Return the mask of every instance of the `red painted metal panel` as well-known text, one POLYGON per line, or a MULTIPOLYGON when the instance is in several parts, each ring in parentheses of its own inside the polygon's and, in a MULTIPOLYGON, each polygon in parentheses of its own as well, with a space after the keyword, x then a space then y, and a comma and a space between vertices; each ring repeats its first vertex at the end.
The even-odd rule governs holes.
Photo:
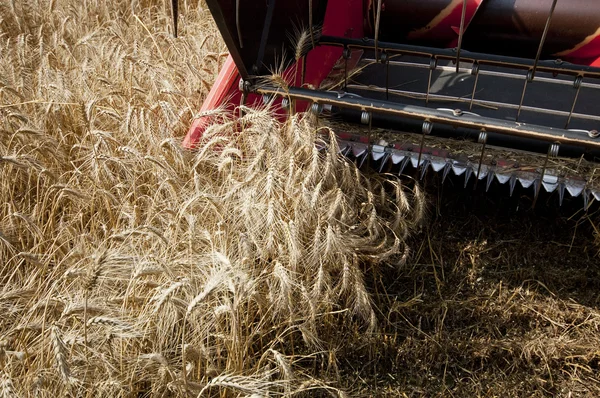
MULTIPOLYGON (((239 78, 239 74, 232 57, 229 55, 217 78, 215 83, 205 100, 200 110, 200 113, 216 109, 228 102, 239 103, 241 97, 241 93, 238 88, 239 78)), ((211 121, 210 117, 205 116, 195 119, 183 142, 183 146, 187 148, 193 148, 200 139, 205 129, 211 121)))
MULTIPOLYGON (((325 17, 322 34, 356 38, 362 37, 364 33, 363 28, 363 0, 329 0, 325 17)), ((240 103, 241 95, 238 85, 240 77, 232 58, 228 58, 209 94, 204 102, 200 112, 211 110, 227 104, 236 105, 240 103)), ((307 56, 307 64, 305 76, 305 86, 309 85, 318 88, 342 56, 342 48, 328 47, 315 47, 307 56)), ((187 148, 194 148, 197 144, 210 121, 210 117, 203 117, 195 120, 183 142, 183 146, 187 148)), ((291 81, 288 83, 300 84, 301 75, 295 71, 300 70, 300 65, 294 64, 286 71, 285 76, 295 77, 295 82, 291 81)), ((309 103, 298 102, 295 107, 299 111, 305 111, 309 103)), ((250 106, 260 99, 255 96, 249 99, 250 106)))

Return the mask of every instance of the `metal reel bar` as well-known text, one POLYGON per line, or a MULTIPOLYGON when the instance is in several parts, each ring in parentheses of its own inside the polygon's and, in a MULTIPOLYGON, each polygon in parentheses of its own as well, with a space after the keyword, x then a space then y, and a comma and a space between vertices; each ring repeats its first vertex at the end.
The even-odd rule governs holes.
MULTIPOLYGON (((455 114, 441 110, 393 102, 369 99, 348 95, 341 95, 336 92, 326 92, 294 87, 290 87, 285 95, 295 99, 312 102, 317 109, 325 105, 358 110, 377 114, 397 116, 419 120, 427 120, 431 122, 452 126, 498 133, 503 135, 527 138, 534 140, 552 143, 558 142, 563 145, 571 145, 591 149, 600 149, 600 141, 594 136, 578 131, 573 131, 530 124, 526 124, 500 119, 479 116, 466 112, 461 112, 455 114)), ((257 94, 282 95, 281 90, 275 87, 261 86, 254 89, 257 94)))
MULTIPOLYGON (((481 64, 519 69, 532 70, 535 65, 537 71, 555 74, 580 75, 583 77, 591 77, 600 78, 600 68, 590 66, 567 63, 560 60, 539 60, 536 65, 535 60, 516 57, 502 56, 493 54, 479 53, 461 50, 461 59, 466 61, 477 62, 481 64)), ((378 41, 377 46, 379 51, 384 50, 391 53, 406 55, 415 55, 429 57, 435 57, 441 59, 456 60, 455 49, 437 48, 378 41)), ((330 36, 321 36, 319 43, 321 45, 349 47, 366 50, 375 50, 375 42, 371 39, 358 39, 330 36)))

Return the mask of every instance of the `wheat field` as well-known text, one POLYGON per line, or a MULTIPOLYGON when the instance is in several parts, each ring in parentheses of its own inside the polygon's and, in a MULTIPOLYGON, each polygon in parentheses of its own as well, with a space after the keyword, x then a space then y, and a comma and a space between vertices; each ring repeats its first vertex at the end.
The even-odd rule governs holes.
POLYGON ((600 353, 598 294, 600 276, 593 224, 566 217, 539 227, 537 215, 511 215, 514 225, 506 226, 506 213, 464 205, 465 197, 427 195, 420 183, 390 175, 367 176, 351 162, 339 156, 331 130, 300 113, 281 123, 266 109, 245 109, 241 120, 217 110, 196 152, 182 150, 180 143, 228 54, 204 2, 180 1, 179 38, 173 39, 168 1, 14 0, 0 2, 0 310, 0 397, 146 397, 439 396, 598 396, 600 353), (575 221, 578 239, 567 249, 575 221))
POLYGON ((339 329, 374 332, 377 320, 362 272, 389 259, 399 262, 407 256, 406 238, 423 214, 424 199, 417 185, 407 189, 394 178, 366 179, 353 164, 340 157, 334 144, 323 154, 314 145, 322 133, 311 118, 299 114, 285 123, 276 122, 267 109, 249 110, 240 121, 218 113, 195 153, 182 151, 180 141, 227 54, 203 3, 184 4, 180 39, 171 38, 166 2, 78 1, 13 1, 1 4, 0 91, 2 122, 0 148, 2 170, 0 223, 1 289, 1 389, 3 396, 214 396, 219 394, 271 396, 323 393, 344 396, 343 390, 328 382, 335 374, 339 329), (321 376, 310 368, 322 367, 327 375, 321 376))

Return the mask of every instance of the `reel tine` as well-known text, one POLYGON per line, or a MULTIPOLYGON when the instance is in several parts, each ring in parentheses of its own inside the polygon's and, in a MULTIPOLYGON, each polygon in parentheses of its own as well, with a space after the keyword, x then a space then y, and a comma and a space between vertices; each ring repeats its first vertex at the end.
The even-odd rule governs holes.
POLYGON ((479 161, 476 177, 476 179, 473 190, 476 190, 478 182, 480 178, 480 175, 483 161, 486 147, 487 141, 488 136, 486 131, 481 131, 478 137, 478 141, 481 145, 482 143, 482 148, 479 161))
POLYGON ((456 60, 456 73, 459 73, 460 63, 460 55, 461 49, 464 30, 465 19, 467 6, 467 0, 463 0, 460 27, 458 42, 456 60))
POLYGON ((583 76, 579 75, 575 78, 575 80, 573 86, 575 89, 576 87, 576 92, 574 97, 569 115, 567 121, 565 125, 565 130, 566 128, 567 130, 571 120, 579 95, 583 79, 583 76))
POLYGON ((430 59, 430 63, 429 70, 430 68, 429 74, 427 87, 426 98, 426 105, 427 103, 428 105, 431 86, 432 76, 433 72, 437 67, 437 59, 433 55, 430 59))
POLYGON ((381 161, 381 163, 379 169, 379 173, 382 173, 384 168, 386 165, 391 156, 391 154, 386 152, 381 161))
POLYGON ((361 158, 359 162, 358 167, 359 169, 363 169, 362 168, 365 162, 366 159, 370 157, 370 151, 368 147, 367 150, 361 155, 361 158))
POLYGON ((531 80, 534 80, 535 74, 537 67, 541 54, 551 23, 554 12, 557 2, 557 0, 553 0, 543 33, 539 44, 537 52, 532 71, 531 80))
POLYGON ((348 157, 352 150, 352 147, 349 143, 341 152, 342 156, 344 157, 348 157))
POLYGON ((469 111, 471 111, 473 106, 474 98, 476 93, 476 89, 478 84, 479 76, 479 62, 475 61, 473 63, 471 74, 475 76, 475 81, 473 87, 471 98, 469 106, 469 111))
POLYGON ((371 135, 372 131, 372 114, 369 112, 363 112, 361 116, 364 124, 366 116, 367 118, 368 116, 368 140, 367 151, 367 155, 369 158, 369 162, 367 163, 367 167, 369 167, 370 158, 369 153, 372 149, 371 135))
POLYGON ((390 59, 389 54, 385 51, 383 51, 381 57, 381 61, 385 63, 386 69, 385 75, 386 95, 386 100, 389 100, 389 57, 390 59))
POLYGON ((588 189, 585 189, 582 194, 583 195, 584 205, 584 210, 587 211, 589 207, 590 203, 590 193, 588 189))
POLYGON ((522 92, 519 106, 517 111, 517 115, 515 120, 518 122, 521 112, 527 87, 528 83, 533 80, 533 71, 529 70, 527 73, 522 92))
POLYGON ((308 54, 305 54, 302 58, 302 64, 301 83, 301 87, 303 87, 305 83, 305 77, 307 65, 307 60, 308 54))
POLYGON ((421 160, 423 151, 425 136, 431 133, 433 126, 433 125, 430 121, 426 120, 423 122, 422 129, 422 134, 417 164, 418 169, 421 165, 421 160))

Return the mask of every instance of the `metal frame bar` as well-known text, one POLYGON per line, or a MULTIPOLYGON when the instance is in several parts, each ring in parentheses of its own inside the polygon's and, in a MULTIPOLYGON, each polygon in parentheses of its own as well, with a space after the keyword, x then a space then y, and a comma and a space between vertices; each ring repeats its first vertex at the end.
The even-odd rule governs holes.
POLYGON ((240 48, 243 48, 243 42, 241 30, 240 21, 240 0, 236 0, 235 10, 236 14, 235 16, 236 20, 236 26, 239 44, 240 48))
POLYGON ((271 25, 272 23, 276 0, 268 0, 268 6, 263 28, 258 55, 255 65, 256 71, 253 71, 256 73, 261 66, 264 56, 267 44, 268 37, 270 32, 271 25))
MULTIPOLYGON (((429 98, 429 99, 453 102, 470 103, 481 106, 488 107, 493 107, 509 109, 519 109, 519 105, 509 103, 486 100, 478 99, 474 99, 463 97, 456 97, 439 94, 431 94, 427 95, 427 93, 393 89, 389 89, 387 93, 400 96, 423 99, 429 98)), ((521 105, 521 111, 525 110, 535 112, 560 116, 569 116, 569 111, 541 108, 525 105, 521 105)), ((379 92, 385 92, 385 89, 380 87, 356 85, 348 85, 348 88, 354 90, 361 90, 379 92)), ((600 121, 600 115, 592 115, 576 113, 571 113, 571 116, 580 119, 600 121)))
MULTIPOLYGON (((514 73, 488 70, 479 68, 476 74, 474 73, 472 68, 466 68, 462 67, 458 72, 469 73, 477 75, 508 78, 520 80, 526 78, 526 75, 514 73)), ((427 63, 423 63, 403 61, 398 61, 390 60, 389 62, 390 66, 401 66, 418 68, 423 69, 429 69, 430 65, 427 63)), ((574 85, 573 80, 569 80, 563 79, 542 77, 538 76, 535 81, 549 83, 572 86, 574 85)), ((600 89, 600 79, 598 84, 592 83, 582 82, 580 87, 587 88, 600 89)), ((454 67, 449 66, 437 65, 436 70, 449 72, 454 71, 454 67)), ((362 61, 375 63, 377 61, 373 58, 363 57, 362 61)), ((474 62, 478 63, 480 62, 476 61, 474 62)))
MULTIPOLYGON (((470 61, 477 61, 481 64, 495 65, 514 68, 531 70, 535 64, 534 60, 530 59, 515 57, 503 56, 491 54, 462 51, 461 58, 470 61)), ((382 49, 394 53, 410 55, 419 55, 429 57, 433 56, 452 60, 456 59, 455 49, 445 49, 377 41, 378 49, 382 49)), ((585 77, 593 77, 600 78, 600 68, 583 65, 573 64, 557 60, 552 61, 542 60, 537 63, 536 70, 543 72, 568 74, 569 75, 581 75, 585 77)), ((364 49, 374 49, 374 40, 365 38, 363 39, 358 39, 330 36, 321 36, 319 43, 321 45, 336 46, 346 46, 364 49)))
POLYGON ((298 100, 310 101, 316 104, 324 104, 374 113, 398 116, 458 127, 488 131, 510 136, 516 136, 535 140, 587 148, 600 149, 600 140, 592 138, 581 132, 573 131, 530 124, 525 124, 499 119, 478 116, 466 113, 454 114, 435 109, 398 103, 341 95, 336 92, 326 92, 295 87, 290 87, 285 94, 279 88, 266 86, 254 87, 256 94, 267 95, 285 95, 298 100))
POLYGON ((228 27, 220 5, 218 0, 206 0, 206 3, 221 35, 238 70, 240 75, 243 79, 247 79, 249 76, 248 70, 246 68, 240 51, 241 47, 241 42, 239 49, 234 38, 228 27))

